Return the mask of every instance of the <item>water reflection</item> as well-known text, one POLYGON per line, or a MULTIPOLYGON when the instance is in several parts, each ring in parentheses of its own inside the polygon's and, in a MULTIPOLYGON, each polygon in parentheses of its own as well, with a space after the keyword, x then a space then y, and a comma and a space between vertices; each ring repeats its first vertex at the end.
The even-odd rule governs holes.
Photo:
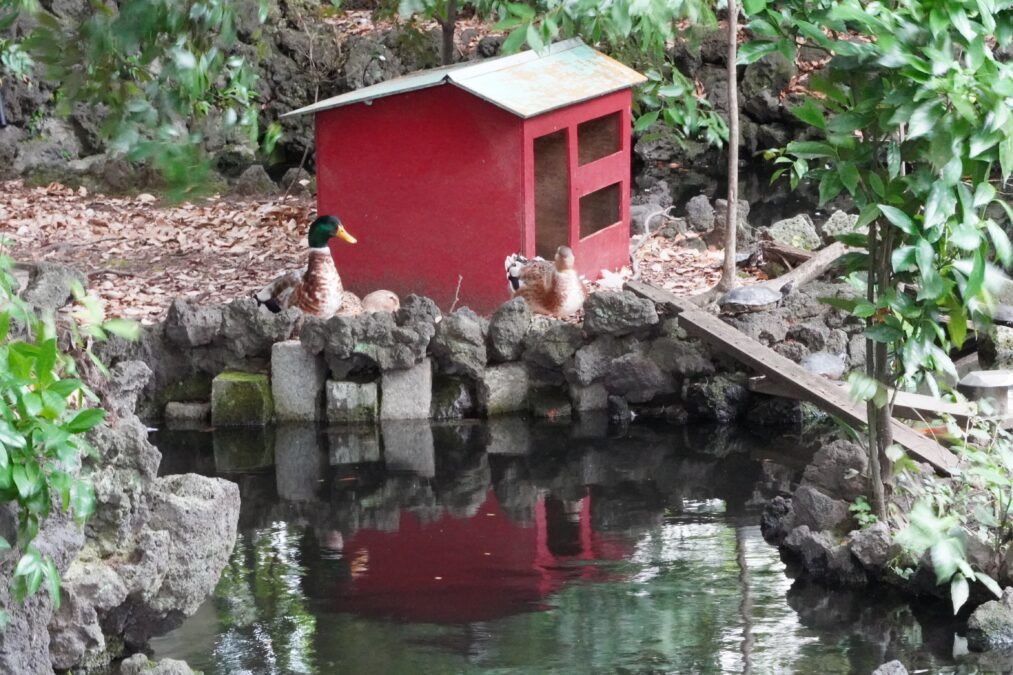
POLYGON ((760 538, 756 508, 769 496, 791 488, 808 451, 801 439, 760 439, 728 430, 631 428, 609 437, 607 424, 544 425, 509 419, 487 424, 385 424, 381 430, 284 427, 251 437, 158 433, 155 440, 163 452, 163 471, 216 473, 238 482, 243 500, 238 543, 213 599, 179 629, 153 643, 157 655, 183 658, 208 673, 713 672, 867 672, 891 657, 934 670, 953 663, 953 628, 944 617, 919 614, 898 599, 831 593, 789 580, 775 551, 760 538))

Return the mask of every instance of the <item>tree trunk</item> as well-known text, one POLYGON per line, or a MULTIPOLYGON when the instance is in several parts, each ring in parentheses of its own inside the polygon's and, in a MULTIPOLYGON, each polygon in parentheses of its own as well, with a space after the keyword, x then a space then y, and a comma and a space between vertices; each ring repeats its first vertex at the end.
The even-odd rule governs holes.
POLYGON ((739 9, 736 0, 728 0, 728 14, 727 61, 729 133, 728 146, 728 181, 724 259, 722 275, 718 285, 719 289, 726 291, 733 289, 737 284, 736 255, 738 175, 739 131, 739 119, 736 63, 737 59, 737 22, 739 9))
POLYGON ((446 9, 446 16, 441 23, 442 31, 442 36, 441 59, 443 65, 449 65, 453 63, 454 57, 454 38, 456 27, 456 22, 458 13, 457 0, 447 0, 446 9))
MULTIPOLYGON (((884 408, 877 406, 874 400, 870 399, 867 403, 868 445, 870 476, 870 485, 873 511, 880 520, 886 522, 886 506, 880 460, 881 435, 884 427, 889 428, 890 420, 884 408)), ((867 277, 867 301, 875 304, 879 269, 877 258, 881 244, 878 240, 878 233, 881 228, 874 222, 869 225, 869 258, 870 262, 867 277)), ((866 374, 875 380, 879 369, 877 357, 879 353, 878 343, 866 338, 866 374)), ((875 318, 875 314, 866 319, 866 328, 871 327, 875 318)))

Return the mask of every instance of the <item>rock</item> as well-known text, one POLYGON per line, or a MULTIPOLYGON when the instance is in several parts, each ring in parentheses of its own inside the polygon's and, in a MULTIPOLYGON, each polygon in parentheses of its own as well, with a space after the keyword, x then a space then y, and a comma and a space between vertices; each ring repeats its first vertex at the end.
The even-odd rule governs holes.
MULTIPOLYGON (((149 516, 146 527, 152 534, 164 534, 167 546, 160 554, 165 556, 165 573, 154 577, 143 571, 144 561, 140 550, 117 570, 123 580, 125 574, 128 590, 134 582, 140 584, 143 592, 133 593, 111 613, 109 624, 121 631, 127 645, 145 645, 152 636, 162 634, 178 626, 184 618, 193 614, 213 590, 235 544, 239 512, 239 490, 235 484, 223 479, 186 474, 161 477, 154 480, 148 492, 149 516), (130 580, 130 567, 140 565, 139 576, 130 580)), ((153 548, 144 554, 154 554, 153 548)))
POLYGON ((632 420, 632 413, 629 405, 621 396, 610 395, 607 402, 608 406, 607 410, 610 421, 620 425, 628 425, 632 420))
POLYGON ((275 314, 260 306, 253 297, 236 299, 223 308, 220 338, 224 347, 238 358, 268 357, 273 343, 289 339, 297 321, 301 316, 301 312, 294 308, 287 309, 280 313, 275 314))
POLYGON ((67 266, 58 263, 40 262, 31 264, 28 281, 21 295, 23 300, 34 307, 37 311, 43 313, 55 311, 63 307, 70 301, 72 296, 71 291, 75 284, 80 284, 83 289, 87 286, 87 279, 83 274, 67 266))
POLYGON ((626 353, 640 350, 640 344, 633 338, 616 338, 612 336, 606 335, 597 338, 593 341, 577 349, 574 355, 574 363, 571 378, 581 385, 589 385, 605 376, 613 360, 626 353))
POLYGON ((253 197, 265 197, 277 194, 279 188, 270 177, 262 165, 258 164, 253 164, 243 170, 236 182, 234 190, 239 195, 253 197))
POLYGON ((789 83, 796 71, 794 64, 778 52, 773 52, 748 65, 743 74, 740 84, 741 107, 758 123, 778 121, 785 115, 779 97, 780 93, 789 83))
POLYGON ((822 243, 811 218, 806 214, 801 214, 791 218, 780 220, 771 225, 766 231, 774 241, 791 246, 811 251, 819 249, 822 243))
POLYGON ((151 379, 153 374, 147 364, 138 360, 119 361, 110 370, 109 376, 105 383, 102 400, 104 407, 113 415, 120 418, 134 415, 138 398, 151 379))
POLYGON ((715 225, 715 211, 707 197, 701 194, 694 197, 687 202, 686 207, 686 219, 688 224, 694 231, 701 232, 707 232, 713 229, 715 225))
POLYGON ((745 417, 747 425, 772 428, 783 427, 793 427, 798 428, 815 422, 827 420, 827 415, 819 408, 807 402, 793 400, 776 396, 768 396, 762 395, 751 395, 748 409, 745 417))
POLYGON ((784 546, 799 556, 807 574, 822 583, 832 586, 863 586, 867 581, 863 570, 856 565, 846 546, 835 543, 827 532, 813 532, 806 524, 793 529, 785 539, 784 546))
POLYGON ((173 401, 166 404, 164 415, 164 420, 168 426, 185 426, 189 424, 210 422, 211 414, 211 407, 210 403, 202 402, 181 402, 173 401))
POLYGON ((746 388, 746 376, 742 373, 721 373, 692 382, 686 389, 684 399, 691 418, 700 418, 724 424, 729 423, 739 418, 745 412, 750 394, 746 388))
POLYGON ((883 522, 877 522, 865 528, 852 532, 849 537, 847 543, 849 550, 862 564, 869 573, 876 573, 884 570, 890 557, 890 549, 892 542, 892 538, 888 525, 883 522))
POLYGON ((321 419, 324 384, 327 377, 327 369, 322 356, 311 354, 297 339, 275 343, 272 347, 271 366, 271 387, 275 418, 278 422, 307 422, 321 419))
POLYGON ((846 331, 840 328, 832 328, 826 339, 826 344, 825 351, 838 357, 843 359, 847 352, 848 348, 848 343, 849 337, 846 331))
POLYGON ((292 195, 306 195, 315 194, 316 190, 316 182, 312 174, 300 167, 292 167, 286 171, 282 177, 279 185, 283 192, 292 195))
POLYGON ((609 365, 604 383, 606 388, 610 394, 622 396, 625 400, 636 403, 648 402, 659 394, 672 392, 674 388, 672 380, 652 361, 641 353, 630 353, 613 360, 609 365))
POLYGON ((273 415, 273 403, 270 384, 267 375, 234 371, 226 371, 215 377, 212 383, 212 423, 216 426, 261 426, 269 423, 273 415))
POLYGON ((818 352, 824 349, 830 330, 825 325, 814 323, 804 323, 793 326, 786 332, 786 338, 800 343, 804 345, 812 352, 818 352))
POLYGON ((419 364, 406 369, 394 370, 385 370, 382 374, 380 420, 428 419, 430 413, 432 397, 432 365, 429 359, 423 359, 419 364))
POLYGON ((780 342, 773 345, 772 349, 778 354, 796 363, 801 363, 804 359, 810 355, 809 349, 804 345, 798 342, 791 340, 780 342))
POLYGON ((400 76, 403 72, 401 61, 388 47, 367 36, 358 36, 347 39, 344 44, 346 56, 343 71, 345 87, 350 90, 358 89, 400 76))
POLYGON ((821 446, 814 455, 803 476, 803 484, 813 486, 830 497, 848 502, 852 502, 866 492, 868 457, 866 451, 859 445, 843 439, 839 439, 821 446))
POLYGON ((209 307, 197 305, 183 298, 176 298, 171 303, 165 323, 165 333, 169 340, 179 348, 185 349, 211 344, 218 335, 221 328, 223 315, 222 308, 217 306, 209 307))
POLYGON ((430 344, 431 351, 443 373, 451 375, 460 375, 474 379, 479 377, 484 369, 487 361, 486 338, 487 329, 482 319, 468 308, 464 307, 444 317, 436 327, 435 334, 430 344))
POLYGON ((430 418, 439 420, 468 418, 475 416, 477 404, 476 397, 468 383, 456 378, 439 378, 434 383, 430 418))
POLYGON ((656 231, 666 222, 663 216, 665 210, 654 203, 632 204, 630 210, 630 229, 631 235, 641 235, 656 231))
POLYGON ((521 357, 524 337, 531 325, 532 317, 529 306, 523 298, 516 297, 501 305, 493 314, 489 323, 488 334, 490 358, 497 361, 514 361, 521 357))
POLYGON ((583 385, 576 383, 571 383, 569 387, 570 399, 572 407, 578 414, 583 412, 608 410, 608 392, 604 384, 598 382, 587 385, 583 385))
POLYGON ((802 485, 795 492, 792 500, 795 522, 797 526, 807 526, 815 532, 821 532, 827 530, 834 530, 850 523, 850 513, 848 503, 841 500, 836 500, 828 496, 808 485, 802 485))
POLYGON ((552 319, 542 319, 534 322, 525 337, 523 357, 525 362, 549 371, 558 371, 574 354, 583 341, 582 330, 576 325, 552 319))
POLYGON ((534 417, 552 420, 569 419, 572 415, 572 407, 569 397, 564 393, 556 389, 534 389, 529 396, 530 408, 534 417))
MULTIPOLYGON (((429 343, 435 332, 435 318, 439 316, 439 310, 430 299, 409 294, 399 310, 393 314, 385 312, 370 313, 352 317, 339 316, 328 319, 325 325, 327 335, 324 347, 325 358, 334 377, 343 378, 353 371, 374 368, 385 370, 408 369, 420 363, 425 357, 429 343)), ((316 347, 318 328, 314 326, 310 346, 311 350, 316 347)))
POLYGON ((480 407, 490 416, 527 410, 529 401, 529 380, 526 368, 522 364, 512 363, 488 367, 478 382, 478 399, 480 407))
POLYGON ((775 312, 755 312, 723 317, 724 321, 752 339, 770 347, 784 340, 788 327, 784 318, 775 312))
POLYGON ((969 648, 975 651, 984 651, 996 649, 1007 649, 1013 646, 1013 587, 1008 587, 1003 590, 1002 600, 987 601, 972 612, 967 623, 967 638, 969 648))
POLYGON ((781 546, 787 536, 795 527, 792 499, 779 495, 765 504, 760 523, 761 533, 765 541, 774 546, 781 546))
POLYGON ((388 470, 401 471, 410 471, 423 478, 431 478, 435 476, 435 455, 433 429, 427 420, 387 419, 381 422, 381 432, 383 443, 383 455, 385 464, 388 470))
POLYGON ((709 353, 701 343, 677 338, 672 336, 662 336, 651 342, 646 356, 660 367, 663 372, 685 378, 714 374, 715 369, 709 353))
POLYGON ((608 335, 621 336, 658 324, 658 315, 654 303, 629 291, 622 292, 600 292, 591 294, 584 303, 584 331, 591 336, 608 335))
POLYGON ((480 39, 477 46, 477 53, 483 58, 490 58, 499 54, 503 39, 501 36, 485 36, 480 39))
POLYGON ((872 672, 872 675, 908 675, 908 671, 899 660, 894 660, 881 665, 872 672))
POLYGON ((120 663, 119 675, 194 675, 194 671, 183 661, 174 659, 162 659, 157 662, 150 661, 144 653, 137 653, 120 663))
POLYGON ((838 236, 855 232, 858 218, 857 214, 849 214, 840 210, 835 210, 823 224, 820 228, 820 233, 823 239, 824 243, 828 244, 835 240, 838 236))
POLYGON ((68 165, 81 156, 82 148, 78 135, 68 120, 51 117, 44 119, 37 134, 23 142, 14 161, 13 170, 16 175, 34 174, 36 180, 43 181, 58 179, 64 182, 77 182, 72 172, 68 172, 68 165))

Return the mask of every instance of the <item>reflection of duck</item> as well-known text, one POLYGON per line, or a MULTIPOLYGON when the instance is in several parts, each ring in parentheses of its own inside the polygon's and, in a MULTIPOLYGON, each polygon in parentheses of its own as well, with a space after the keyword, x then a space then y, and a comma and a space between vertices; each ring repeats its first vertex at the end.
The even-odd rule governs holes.
POLYGON ((335 216, 325 215, 317 218, 310 226, 307 237, 309 249, 307 266, 300 271, 292 271, 278 277, 254 295, 255 299, 273 312, 278 312, 290 307, 298 308, 306 314, 324 318, 338 314, 349 315, 375 311, 393 311, 399 308, 399 301, 396 295, 388 290, 374 291, 361 300, 344 289, 329 248, 330 239, 337 238, 349 244, 355 244, 357 240, 345 230, 340 221, 335 216))
POLYGON ((540 258, 529 261, 518 254, 511 255, 506 259, 505 266, 510 285, 515 297, 523 297, 527 302, 532 312, 562 318, 572 315, 582 307, 586 294, 583 284, 577 274, 574 264, 574 254, 568 246, 559 246, 552 263, 540 258))

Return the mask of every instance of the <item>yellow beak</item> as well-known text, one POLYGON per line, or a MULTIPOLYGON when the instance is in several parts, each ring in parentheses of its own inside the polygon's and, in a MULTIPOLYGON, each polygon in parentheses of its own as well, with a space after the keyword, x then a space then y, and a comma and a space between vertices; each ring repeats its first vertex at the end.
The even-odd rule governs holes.
POLYGON ((343 226, 339 226, 336 231, 335 236, 348 243, 353 244, 357 243, 356 237, 354 237, 345 230, 343 226))

